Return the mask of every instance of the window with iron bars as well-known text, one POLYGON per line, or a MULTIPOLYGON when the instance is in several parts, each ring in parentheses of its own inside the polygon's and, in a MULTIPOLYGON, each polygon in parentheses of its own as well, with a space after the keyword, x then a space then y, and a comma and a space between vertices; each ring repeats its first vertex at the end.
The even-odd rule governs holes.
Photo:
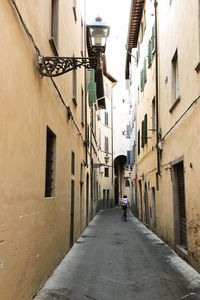
POLYGON ((45 197, 51 197, 54 195, 55 189, 55 155, 56 139, 56 135, 52 132, 50 128, 47 127, 46 144, 46 169, 45 188, 45 197))

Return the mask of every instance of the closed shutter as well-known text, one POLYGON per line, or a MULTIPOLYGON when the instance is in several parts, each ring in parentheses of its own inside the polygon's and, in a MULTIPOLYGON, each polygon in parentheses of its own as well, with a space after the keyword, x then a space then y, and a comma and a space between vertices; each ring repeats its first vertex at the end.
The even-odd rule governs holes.
POLYGON ((143 70, 144 74, 143 73, 144 80, 143 78, 144 84, 147 80, 147 72, 146 61, 146 57, 144 60, 144 70, 143 68, 144 72, 143 70))
POLYGON ((148 136, 147 122, 147 114, 145 114, 144 121, 144 144, 147 144, 148 137, 147 134, 148 136))
POLYGON ((140 153, 140 129, 138 132, 138 156, 140 153))
POLYGON ((150 68, 151 64, 151 40, 149 40, 148 47, 148 68, 150 68))
POLYGON ((185 247, 187 246, 187 242, 186 223, 186 215, 185 202, 185 198, 184 179, 184 173, 183 162, 182 162, 178 164, 177 165, 177 174, 178 192, 179 210, 179 219, 180 237, 180 244, 184 246, 185 247))
POLYGON ((141 140, 141 147, 144 147, 145 141, 144 139, 145 135, 145 128, 144 124, 145 126, 144 121, 143 119, 141 126, 142 133, 141 140))

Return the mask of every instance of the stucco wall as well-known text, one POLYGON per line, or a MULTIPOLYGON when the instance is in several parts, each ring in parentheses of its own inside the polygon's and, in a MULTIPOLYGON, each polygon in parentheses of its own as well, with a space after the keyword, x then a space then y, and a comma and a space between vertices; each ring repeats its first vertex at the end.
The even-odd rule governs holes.
MULTIPOLYGON (((72 79, 70 73, 55 79, 66 105, 70 106, 74 119, 67 121, 65 108, 50 78, 42 78, 38 71, 36 63, 37 54, 33 44, 29 39, 17 16, 16 11, 9 1, 1 1, 0 6, 1 45, 0 49, 1 65, 0 101, 1 105, 0 120, 0 136, 1 140, 0 155, 1 175, 0 173, 1 191, 0 228, 0 300, 30 299, 69 249, 70 219, 71 178, 75 181, 74 241, 77 239, 86 224, 85 179, 87 170, 83 167, 83 199, 80 207, 80 168, 82 160, 85 156, 85 151, 83 143, 84 129, 81 123, 81 113, 80 102, 81 88, 78 89, 78 104, 76 108, 72 101, 72 79), (44 198, 45 184, 46 144, 46 130, 47 126, 53 131, 56 137, 55 197, 44 198), (75 176, 71 176, 71 151, 75 152, 75 176), (75 123, 78 127, 80 132, 76 129, 75 123)), ((43 55, 53 55, 48 41, 50 30, 50 1, 16 1, 22 17, 37 46, 43 55)), ((60 53, 70 56, 80 54, 80 40, 69 43, 75 35, 80 36, 80 15, 77 10, 78 22, 74 23, 72 8, 72 1, 60 1, 60 53)), ((84 71, 78 71, 78 86, 84 85, 84 71)))

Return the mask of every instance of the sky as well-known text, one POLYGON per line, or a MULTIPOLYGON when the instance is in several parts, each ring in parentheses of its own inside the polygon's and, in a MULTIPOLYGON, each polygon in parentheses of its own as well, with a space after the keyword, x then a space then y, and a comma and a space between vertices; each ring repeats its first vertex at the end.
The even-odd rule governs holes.
POLYGON ((122 75, 124 78, 126 54, 126 49, 127 35, 129 22, 130 8, 131 0, 85 0, 86 4, 86 20, 87 24, 91 23, 99 15, 110 27, 110 34, 107 42, 106 52, 107 68, 108 71, 114 78, 119 79, 122 75))

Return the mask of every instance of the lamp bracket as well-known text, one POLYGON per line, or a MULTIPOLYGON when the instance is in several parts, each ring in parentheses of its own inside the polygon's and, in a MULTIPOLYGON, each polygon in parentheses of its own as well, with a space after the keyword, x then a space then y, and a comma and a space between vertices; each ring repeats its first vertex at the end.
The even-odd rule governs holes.
POLYGON ((94 163, 93 166, 93 168, 99 168, 103 166, 105 166, 105 164, 101 163, 94 163))
POLYGON ((49 57, 39 56, 38 59, 38 65, 39 71, 42 76, 53 77, 59 76, 68 72, 75 69, 79 68, 83 66, 87 68, 91 68, 91 61, 98 60, 98 58, 96 57, 49 57))

